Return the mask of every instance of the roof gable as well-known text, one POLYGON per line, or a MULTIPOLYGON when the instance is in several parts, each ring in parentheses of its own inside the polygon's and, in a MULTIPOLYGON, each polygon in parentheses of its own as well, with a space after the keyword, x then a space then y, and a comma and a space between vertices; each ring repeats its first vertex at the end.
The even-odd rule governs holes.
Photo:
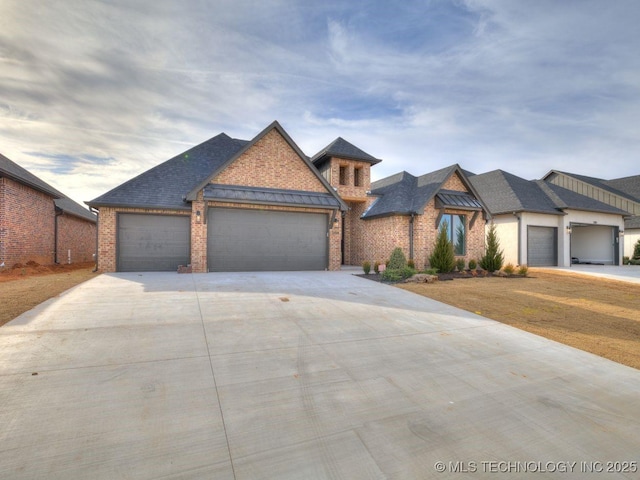
POLYGON ((608 180, 603 182, 604 184, 621 192, 635 199, 635 201, 640 202, 640 175, 635 175, 637 176, 633 176, 616 179, 608 180))
POLYGON ((339 137, 311 158, 311 162, 315 165, 318 166, 331 157, 336 157, 367 162, 373 165, 381 162, 382 160, 378 159, 367 153, 340 137, 339 137))
MULTIPOLYGON (((346 210, 348 208, 335 191, 318 171, 278 122, 274 121, 254 138, 213 170, 207 176, 188 192, 186 200, 195 200, 199 192, 212 182, 229 184, 225 179, 225 170, 230 169, 237 162, 254 162, 256 157, 250 157, 249 155, 254 148, 260 148, 261 142, 267 138, 267 136, 277 132, 287 145, 294 153, 298 160, 302 163, 309 173, 309 178, 313 177, 313 183, 317 182, 318 189, 314 187, 314 190, 319 190, 330 193, 339 203, 342 209, 346 210)), ((249 186, 270 188, 274 185, 257 185, 249 185, 249 186)), ((279 179, 286 183, 290 179, 283 175, 279 179)), ((254 166, 247 163, 242 168, 255 168, 254 166)), ((269 160, 267 155, 264 160, 269 160)))
MULTIPOLYGON (((625 199, 637 202, 640 202, 640 198, 625 190, 630 188, 636 178, 635 181, 640 183, 639 176, 607 181, 599 178, 591 177, 567 172, 552 170, 542 178, 543 180, 551 182, 555 176, 562 176, 572 178, 618 196, 625 199)), ((640 185, 636 183, 634 190, 636 194, 640 195, 640 185)))
POLYGON ((608 213, 629 216, 628 212, 622 210, 599 201, 592 198, 572 191, 548 182, 539 180, 535 182, 558 207, 563 210, 568 209, 588 211, 603 213, 608 213))
MULTIPOLYGON (((405 172, 400 173, 372 183, 372 194, 379 197, 376 201, 365 213, 362 218, 370 218, 398 214, 408 215, 413 213, 422 214, 427 204, 441 191, 445 192, 444 188, 449 180, 456 174, 468 193, 472 194, 463 201, 469 203, 468 208, 473 208, 470 201, 473 196, 487 213, 488 211, 481 198, 460 167, 455 164, 448 167, 417 177, 405 172)), ((444 193, 453 193, 448 190, 444 193)))

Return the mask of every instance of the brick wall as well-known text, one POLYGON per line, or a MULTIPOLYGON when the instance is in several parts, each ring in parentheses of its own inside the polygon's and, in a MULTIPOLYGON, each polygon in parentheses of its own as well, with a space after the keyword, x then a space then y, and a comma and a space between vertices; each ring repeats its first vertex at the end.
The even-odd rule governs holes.
POLYGON ((17 263, 24 263, 32 261, 45 265, 54 263, 54 226, 55 208, 53 198, 45 194, 3 176, 0 180, 0 216, 0 265, 3 261, 6 267, 10 267, 17 263))
POLYGON ((98 269, 102 272, 116 272, 117 236, 117 213, 139 213, 152 214, 175 215, 189 215, 189 212, 179 210, 161 209, 120 208, 119 208, 100 207, 99 212, 99 227, 98 250, 98 269))
POLYGON ((366 198, 366 193, 370 188, 370 169, 371 165, 367 162, 350 160, 335 157, 330 159, 330 182, 344 200, 360 200, 366 198), (360 186, 355 186, 355 171, 358 168, 360 172, 360 186), (340 184, 340 169, 342 166, 345 170, 346 175, 344 176, 345 184, 340 184))
MULTIPOLYGON (((361 216, 373 199, 369 199, 366 203, 350 203, 351 210, 347 215, 348 232, 350 236, 348 255, 344 260, 352 265, 359 265, 366 260, 372 263, 376 261, 384 262, 388 260, 394 248, 400 247, 407 258, 410 258, 410 227, 411 217, 406 215, 397 215, 369 220, 360 220, 361 216)), ((440 211, 435 208, 435 200, 433 199, 425 206, 424 215, 415 215, 413 226, 413 259, 417 269, 423 269, 428 267, 428 258, 432 254, 438 232, 435 221, 440 211)), ((455 258, 465 258, 466 263, 471 259, 478 260, 484 253, 484 231, 485 221, 481 213, 477 218, 472 229, 470 223, 474 212, 450 209, 446 209, 444 213, 466 215, 466 248, 465 255, 455 258)), ((442 190, 468 191, 459 176, 455 174, 443 184, 442 190)))
POLYGON ((326 188, 317 177, 291 147, 275 128, 268 133, 212 180, 212 183, 258 187, 326 192, 326 188))
POLYGON ((69 263, 69 250, 71 250, 70 261, 74 263, 91 262, 96 249, 96 224, 82 219, 78 217, 65 213, 58 217, 58 262, 65 264, 69 263))

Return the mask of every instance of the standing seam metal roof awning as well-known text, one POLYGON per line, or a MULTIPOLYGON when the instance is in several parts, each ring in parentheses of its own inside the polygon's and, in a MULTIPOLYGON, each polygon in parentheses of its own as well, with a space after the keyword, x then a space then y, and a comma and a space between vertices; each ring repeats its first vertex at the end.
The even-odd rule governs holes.
POLYGON ((333 209, 340 209, 340 204, 336 198, 329 193, 323 193, 280 189, 276 189, 215 184, 209 184, 204 189, 204 200, 211 200, 241 203, 281 205, 312 208, 333 209))
POLYGON ((470 210, 482 210, 482 205, 473 197, 467 193, 463 192, 441 191, 436 196, 436 198, 441 205, 439 206, 465 209, 470 210))

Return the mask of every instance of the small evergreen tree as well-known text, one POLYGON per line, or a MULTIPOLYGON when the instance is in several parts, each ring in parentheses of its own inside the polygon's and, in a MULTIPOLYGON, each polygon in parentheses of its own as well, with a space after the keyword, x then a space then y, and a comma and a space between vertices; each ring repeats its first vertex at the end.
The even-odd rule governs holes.
POLYGON ((640 260, 640 240, 638 240, 634 247, 634 250, 632 258, 635 260, 640 260))
POLYGON ((480 259, 480 264, 483 269, 492 272, 497 271, 501 269, 504 261, 503 252, 500 248, 499 241, 497 237, 495 225, 492 222, 486 239, 486 254, 480 259))
POLYGON ((387 265, 387 269, 392 270, 400 270, 407 266, 407 261, 405 256, 400 247, 396 247, 393 251, 391 255, 390 259, 387 265))
POLYGON ((455 258, 453 246, 447 235, 448 224, 445 220, 442 224, 439 230, 434 250, 432 254, 429 258, 430 267, 438 270, 438 272, 445 273, 453 271, 455 266, 455 258))

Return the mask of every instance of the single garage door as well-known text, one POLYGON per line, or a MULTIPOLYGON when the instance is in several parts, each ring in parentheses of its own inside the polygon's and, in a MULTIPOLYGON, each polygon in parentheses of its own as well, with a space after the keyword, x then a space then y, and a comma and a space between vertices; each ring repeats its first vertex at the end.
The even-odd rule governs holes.
POLYGON ((208 233, 207 242, 209 271, 275 271, 324 270, 328 265, 327 246, 327 214, 220 208, 210 208, 208 215, 208 233))
POLYGON ((527 254, 529 266, 557 266, 557 228, 553 227, 547 227, 529 226, 527 232, 527 254))
POLYGON ((179 265, 186 265, 190 263, 190 217, 185 216, 152 215, 142 214, 118 214, 118 239, 117 270, 122 272, 135 271, 176 271, 179 265))

